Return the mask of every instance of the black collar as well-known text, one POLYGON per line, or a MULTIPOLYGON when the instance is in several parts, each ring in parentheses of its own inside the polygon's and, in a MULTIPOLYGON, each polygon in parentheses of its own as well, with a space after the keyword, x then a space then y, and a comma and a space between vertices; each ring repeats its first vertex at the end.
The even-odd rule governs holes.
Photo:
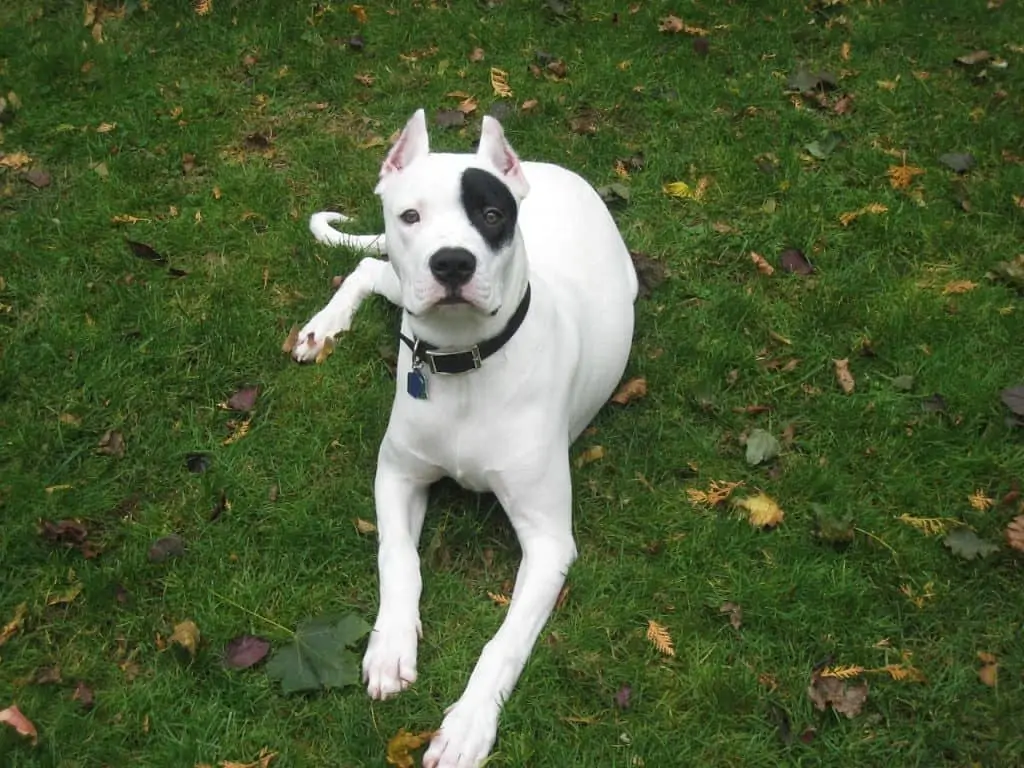
POLYGON ((438 347, 420 339, 413 340, 399 332, 399 337, 412 351, 414 369, 425 364, 432 373, 457 374, 480 368, 483 361, 501 349, 513 336, 521 325, 527 313, 530 304, 531 290, 528 284, 518 307, 501 333, 466 349, 449 352, 437 352, 438 347))

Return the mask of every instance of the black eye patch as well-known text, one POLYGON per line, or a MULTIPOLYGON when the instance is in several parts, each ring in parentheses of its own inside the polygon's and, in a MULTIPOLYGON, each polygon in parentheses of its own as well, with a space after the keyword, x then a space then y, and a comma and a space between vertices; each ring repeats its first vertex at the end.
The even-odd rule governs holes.
POLYGON ((461 183, 461 200, 468 219, 492 250, 497 250, 511 242, 515 232, 518 210, 516 200, 508 188, 497 176, 484 170, 476 168, 470 168, 463 172, 461 183), (491 208, 498 210, 502 214, 494 224, 488 224, 486 213, 491 208))

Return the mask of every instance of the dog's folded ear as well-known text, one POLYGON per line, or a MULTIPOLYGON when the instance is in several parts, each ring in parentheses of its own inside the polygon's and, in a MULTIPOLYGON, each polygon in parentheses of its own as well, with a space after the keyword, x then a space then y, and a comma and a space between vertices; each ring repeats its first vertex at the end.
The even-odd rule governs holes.
POLYGON ((390 150, 382 165, 380 172, 380 180, 375 191, 379 194, 382 186, 389 175, 402 171, 410 165, 416 159, 429 153, 429 139, 424 109, 417 110, 407 123, 397 140, 390 150))
POLYGON ((496 168, 514 195, 520 200, 526 196, 529 188, 518 156, 506 139, 501 125, 498 120, 490 116, 485 116, 482 121, 481 134, 477 155, 485 160, 496 168))

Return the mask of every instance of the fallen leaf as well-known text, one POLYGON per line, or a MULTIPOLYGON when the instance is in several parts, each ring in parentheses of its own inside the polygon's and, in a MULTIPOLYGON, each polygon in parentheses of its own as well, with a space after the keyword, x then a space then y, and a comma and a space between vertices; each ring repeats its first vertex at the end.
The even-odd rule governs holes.
POLYGON ((689 199, 698 202, 702 202, 710 183, 710 177, 705 176, 700 179, 695 186, 692 187, 684 181, 671 182, 663 185, 662 191, 667 195, 681 199, 689 199))
POLYGON ((746 446, 746 460, 749 465, 754 466, 771 460, 777 457, 782 449, 778 440, 769 432, 760 428, 754 428, 748 436, 746 446))
POLYGON ((947 283, 942 290, 943 295, 959 295, 974 290, 978 284, 968 280, 958 280, 947 283))
POLYGON ((100 549, 88 540, 89 532, 85 525, 79 520, 64 519, 55 523, 48 520, 42 520, 40 532, 44 538, 52 543, 61 544, 69 548, 76 549, 87 559, 92 559, 100 553, 100 549))
POLYGON ((842 43, 840 53, 841 58, 845 61, 849 61, 851 56, 851 51, 852 47, 850 42, 847 41, 842 43))
POLYGON ((849 665, 845 666, 827 666, 820 670, 817 675, 824 678, 830 677, 842 680, 848 680, 859 676, 867 671, 863 666, 855 665, 849 665))
POLYGON ((360 518, 356 518, 355 523, 356 530, 359 534, 366 535, 376 533, 377 529, 374 523, 360 518))
POLYGON ((644 299, 650 297, 654 289, 667 279, 668 271, 663 262, 638 251, 630 251, 631 259, 638 278, 638 298, 644 299))
POLYGON ((269 768, 270 763, 277 757, 277 752, 272 752, 266 746, 260 750, 256 760, 252 762, 222 761, 219 768, 269 768))
POLYGON ((508 83, 508 72, 494 67, 490 67, 490 81, 494 94, 500 98, 512 98, 513 92, 508 83))
POLYGON ((27 614, 27 603, 21 602, 15 609, 13 618, 0 629, 0 646, 2 646, 16 633, 23 627, 25 618, 27 614))
POLYGON ((971 507, 976 510, 984 512, 990 509, 993 505, 995 499, 988 497, 980 488, 972 494, 968 496, 968 500, 971 507))
POLYGON ((475 47, 471 52, 468 57, 469 61, 476 63, 483 61, 485 57, 485 50, 479 47, 475 47))
POLYGON ((23 174, 22 178, 36 188, 44 188, 50 186, 51 182, 51 177, 50 173, 42 169, 32 169, 23 174))
POLYGON ((38 741, 38 736, 37 731, 34 725, 19 709, 16 705, 12 705, 0 711, 0 722, 8 725, 16 730, 20 735, 28 737, 34 746, 38 741))
POLYGON ((49 595, 46 599, 46 606, 69 605, 74 601, 83 590, 82 582, 78 582, 73 585, 64 591, 49 595))
POLYGON ((200 16, 204 16, 209 15, 212 11, 212 0, 193 0, 193 9, 196 14, 200 16))
POLYGON ((1024 384, 1004 389, 1000 394, 1000 398, 1003 403, 1010 411, 1018 416, 1024 416, 1024 384))
POLYGON ((577 468, 581 468, 586 465, 604 458, 605 452, 603 446, 597 445, 588 448, 579 454, 576 459, 575 464, 577 468))
POLYGON ((867 214, 873 214, 878 215, 888 212, 888 207, 883 204, 877 203, 872 203, 855 211, 844 213, 840 215, 839 219, 842 226, 847 226, 861 216, 867 214))
POLYGON ((981 682, 989 687, 996 687, 998 680, 998 663, 994 655, 980 650, 977 655, 982 664, 978 670, 978 676, 981 682))
POLYGON ((666 627, 653 620, 649 620, 646 635, 647 639, 651 642, 658 651, 664 655, 674 657, 675 653, 672 639, 666 627))
POLYGON ((433 737, 433 732, 424 732, 417 734, 409 733, 403 728, 388 741, 387 747, 386 760, 389 765, 393 765, 399 768, 413 768, 415 763, 411 752, 426 744, 433 737))
POLYGON ((836 88, 838 84, 838 80, 835 75, 827 71, 811 71, 800 65, 787 79, 785 89, 790 92, 798 92, 804 94, 811 94, 816 91, 822 92, 836 88))
POLYGON ((804 276, 812 274, 815 270, 800 249, 790 248, 783 251, 780 256, 780 265, 783 271, 804 276))
POLYGON ((367 13, 363 5, 355 4, 349 6, 349 13, 353 15, 358 23, 364 24, 368 21, 367 13))
POLYGON ((988 50, 977 50, 955 58, 954 62, 965 66, 974 66, 986 62, 992 57, 988 50))
POLYGON ((959 174, 965 173, 974 167, 975 163, 975 159, 971 153, 965 153, 954 152, 944 154, 939 157, 939 162, 959 174))
POLYGON ((686 493, 688 498, 692 504, 713 507, 729 499, 733 491, 744 484, 742 482, 712 481, 707 491, 703 491, 699 489, 687 489, 686 493))
POLYGON ((597 188, 596 190, 606 205, 612 205, 619 202, 628 202, 631 196, 630 188, 618 182, 597 188))
POLYGON ((221 442, 224 447, 235 443, 242 439, 248 434, 251 424, 252 417, 251 416, 236 425, 231 435, 230 435, 221 442))
POLYGON ((32 160, 30 156, 23 152, 16 152, 12 153, 0 153, 0 167, 4 167, 13 170, 19 170, 30 164, 32 160))
POLYGON ((910 187, 913 182, 915 177, 925 173, 924 169, 917 167, 905 165, 893 165, 888 168, 887 173, 892 188, 898 190, 906 189, 910 187))
POLYGON ((751 250, 750 255, 751 259, 759 271, 763 274, 769 276, 775 272, 774 267, 770 264, 759 254, 751 250))
POLYGON ((168 640, 173 644, 178 645, 186 650, 190 656, 194 658, 198 649, 201 637, 199 629, 195 622, 189 619, 181 622, 175 626, 172 634, 168 640))
POLYGON ((611 397, 611 402, 621 405, 626 405, 635 400, 646 397, 647 393, 647 382, 645 378, 641 377, 635 377, 621 385, 617 392, 611 397))
POLYGON ((333 353, 335 346, 335 340, 331 337, 327 337, 324 341, 323 345, 315 358, 315 364, 321 364, 333 353))
POLYGON ((123 457, 125 451, 123 434, 118 430, 107 430, 101 438, 98 444, 97 452, 106 455, 113 456, 117 458, 123 457))
POLYGON ((522 103, 521 108, 522 111, 529 111, 537 107, 539 103, 537 99, 528 99, 522 103))
POLYGON ((831 513, 824 505, 813 503, 812 507, 816 514, 814 536, 821 542, 832 545, 838 549, 843 548, 854 540, 855 531, 852 518, 845 516, 838 516, 831 513))
POLYGON ((614 703, 619 710, 624 710, 629 709, 631 702, 631 698, 632 690, 630 685, 622 685, 616 693, 614 697, 614 703))
POLYGON ((849 369, 849 359, 833 359, 836 378, 843 392, 848 395, 853 393, 855 388, 855 381, 849 369))
POLYGON ((150 246, 144 243, 127 240, 126 242, 131 251, 135 256, 158 265, 163 266, 167 266, 167 259, 150 246))
POLYGON ((298 342, 298 335, 300 330, 300 326, 296 324, 291 329, 287 337, 281 347, 281 351, 286 354, 290 354, 298 342))
POLYGON ((271 647, 270 642, 263 638, 246 634, 233 638, 225 647, 223 662, 226 667, 233 669, 247 669, 257 664, 265 658, 269 652, 271 647))
POLYGON ((466 113, 458 109, 444 109, 437 112, 435 116, 435 124, 442 128, 451 128, 464 126, 467 122, 466 113))
POLYGON ((241 412, 249 412, 253 410, 259 391, 259 386, 252 386, 239 389, 221 406, 225 409, 241 412))
POLYGON ((877 86, 882 89, 892 92, 897 88, 901 77, 899 75, 893 80, 880 80, 876 81, 877 86))
POLYGON ((374 84, 375 80, 375 76, 369 73, 359 73, 354 76, 354 79, 366 87, 370 87, 374 84))
POLYGON ((693 36, 702 37, 707 37, 710 33, 704 28, 688 25, 680 18, 671 14, 659 20, 658 31, 674 34, 682 33, 693 36))
POLYGON ((727 602, 720 606, 719 612, 722 614, 729 614, 730 623, 734 629, 738 631, 742 625, 742 621, 743 611, 740 605, 733 602, 727 602))
POLYGON ((733 505, 746 509, 748 513, 748 521, 753 527, 762 528, 770 528, 778 525, 784 520, 784 512, 773 499, 762 493, 754 496, 732 501, 733 505))
POLYGON ((172 558, 176 558, 184 555, 186 551, 186 546, 183 538, 179 535, 175 534, 170 535, 159 539, 149 548, 147 556, 150 563, 160 563, 172 558))
POLYGON ((500 607, 508 607, 511 601, 510 597, 504 594, 488 591, 487 595, 494 603, 500 607))
POLYGON ((93 691, 83 682, 79 681, 76 685, 75 689, 72 695, 72 701, 78 701, 83 708, 87 710, 94 706, 95 700, 93 691))
POLYGON ((947 535, 942 543, 955 555, 965 560, 972 560, 976 558, 984 558, 998 551, 999 546, 978 537, 976 533, 966 528, 958 528, 947 535))
POLYGON ((820 138, 806 144, 804 148, 811 156, 818 160, 826 160, 839 146, 843 140, 843 136, 835 131, 826 131, 820 138))
POLYGON ((867 699, 868 691, 868 683, 851 684, 837 677, 825 677, 815 673, 806 692, 817 710, 825 711, 829 706, 836 712, 851 719, 860 714, 867 699))
MULTIPOLYGON (((1020 552, 1024 552, 1024 514, 1019 515, 1009 522, 1005 530, 1005 536, 1008 544, 1011 548, 1020 552)), ((0 632, 0 642, 4 636, 0 632)))
POLYGON ((344 617, 322 616, 302 622, 297 628, 293 642, 277 650, 266 666, 267 677, 281 682, 283 692, 287 694, 296 692, 341 687, 358 684, 360 680, 360 667, 359 658, 346 648, 353 645, 370 631, 370 626, 361 618, 351 614, 344 617))

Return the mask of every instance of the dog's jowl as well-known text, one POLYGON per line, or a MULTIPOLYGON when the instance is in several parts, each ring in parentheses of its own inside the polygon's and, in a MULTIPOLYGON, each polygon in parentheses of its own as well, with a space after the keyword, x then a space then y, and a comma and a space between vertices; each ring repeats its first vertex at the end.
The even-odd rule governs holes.
POLYGON ((494 744, 499 716, 554 605, 577 551, 573 539, 569 447, 612 393, 625 368, 631 344, 637 281, 628 252, 606 207, 592 187, 578 175, 552 164, 519 161, 496 120, 485 116, 476 154, 431 153, 423 110, 413 116, 383 163, 376 191, 382 202, 386 232, 372 236, 349 235, 331 225, 346 218, 338 213, 315 213, 309 226, 319 241, 389 256, 389 261, 365 256, 327 305, 304 326, 292 354, 298 361, 314 360, 328 338, 349 330, 356 309, 369 294, 380 294, 403 309, 397 385, 388 426, 379 451, 374 492, 379 536, 380 604, 362 667, 368 693, 379 700, 399 693, 416 680, 421 580, 418 550, 430 484, 447 475, 471 490, 494 492, 510 519, 524 553, 507 615, 497 634, 487 642, 460 698, 449 708, 424 757, 425 768, 472 768, 482 764, 494 744))

